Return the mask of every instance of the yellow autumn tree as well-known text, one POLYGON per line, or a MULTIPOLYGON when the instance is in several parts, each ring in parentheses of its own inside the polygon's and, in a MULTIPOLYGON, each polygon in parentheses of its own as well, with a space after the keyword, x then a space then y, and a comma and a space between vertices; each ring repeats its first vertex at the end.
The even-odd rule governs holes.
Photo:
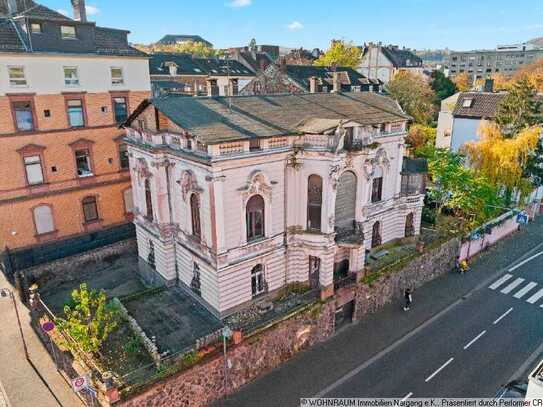
POLYGON ((496 186, 504 189, 508 203, 513 192, 518 191, 523 196, 531 191, 531 181, 525 176, 525 170, 529 157, 536 150, 541 133, 541 127, 537 126, 528 127, 521 131, 513 138, 506 138, 502 133, 498 125, 494 123, 482 122, 479 131, 480 141, 467 143, 464 148, 472 168, 487 178, 496 186))
MULTIPOLYGON (((493 91, 506 91, 510 90, 513 84, 513 81, 501 73, 497 73, 490 76, 493 81, 493 91)), ((485 79, 479 79, 475 82, 477 87, 481 87, 485 84, 485 79)))
POLYGON ((521 69, 517 70, 513 76, 513 81, 518 81, 525 76, 538 92, 543 92, 543 59, 540 59, 530 64, 525 66, 521 69))
POLYGON ((360 48, 356 46, 352 43, 341 40, 333 40, 329 49, 314 62, 314 65, 319 66, 336 66, 357 68, 356 67, 360 64, 361 52, 360 48))
POLYGON ((459 74, 453 78, 453 82, 454 82, 456 86, 458 91, 464 92, 470 90, 472 86, 472 82, 469 75, 467 75, 469 74, 464 72, 459 74))

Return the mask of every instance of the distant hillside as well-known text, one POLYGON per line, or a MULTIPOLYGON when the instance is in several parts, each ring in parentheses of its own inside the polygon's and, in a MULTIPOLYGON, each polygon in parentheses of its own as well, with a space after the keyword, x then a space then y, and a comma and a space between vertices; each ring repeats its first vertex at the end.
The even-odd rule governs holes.
POLYGON ((529 41, 528 42, 537 46, 543 47, 543 37, 537 37, 539 38, 535 38, 529 41))

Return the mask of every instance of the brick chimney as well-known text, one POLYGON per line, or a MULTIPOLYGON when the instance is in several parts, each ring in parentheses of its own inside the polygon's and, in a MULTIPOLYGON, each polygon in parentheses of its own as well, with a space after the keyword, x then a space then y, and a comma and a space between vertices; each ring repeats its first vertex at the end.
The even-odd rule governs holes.
POLYGON ((332 91, 332 92, 336 93, 340 93, 341 92, 341 88, 339 74, 337 71, 334 71, 333 73, 332 86, 333 84, 332 91))
POLYGON ((74 19, 81 22, 87 22, 87 17, 86 13, 85 0, 71 0, 73 11, 74 19))
POLYGON ((313 76, 309 78, 309 89, 310 93, 317 93, 317 77, 313 76))

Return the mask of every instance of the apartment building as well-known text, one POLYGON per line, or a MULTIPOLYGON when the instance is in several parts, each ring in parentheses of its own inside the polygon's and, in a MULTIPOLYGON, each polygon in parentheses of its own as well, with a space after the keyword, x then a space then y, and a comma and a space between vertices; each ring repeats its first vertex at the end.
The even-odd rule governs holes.
POLYGON ((377 79, 386 84, 391 80, 398 71, 407 71, 418 74, 424 74, 423 60, 412 51, 404 47, 402 48, 396 45, 383 45, 380 43, 371 43, 371 42, 361 47, 362 52, 361 61, 357 70, 369 79, 377 79))
POLYGON ((101 27, 87 20, 84 0, 72 0, 74 20, 31 0, 0 0, 0 152, 0 247, 26 248, 55 240, 88 234, 131 221, 132 199, 127 149, 122 141, 123 131, 119 126, 139 103, 151 94, 147 56, 129 46, 127 39, 128 31, 101 27))

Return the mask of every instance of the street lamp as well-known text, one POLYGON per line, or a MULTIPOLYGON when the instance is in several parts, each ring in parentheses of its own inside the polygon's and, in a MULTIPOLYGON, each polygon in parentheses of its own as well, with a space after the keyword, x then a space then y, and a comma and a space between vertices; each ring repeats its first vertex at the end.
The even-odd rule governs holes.
POLYGON ((228 389, 227 388, 228 382, 227 378, 228 372, 227 348, 227 339, 229 339, 233 334, 232 330, 227 326, 225 326, 222 330, 223 342, 224 364, 224 379, 225 397, 228 393, 228 389))

